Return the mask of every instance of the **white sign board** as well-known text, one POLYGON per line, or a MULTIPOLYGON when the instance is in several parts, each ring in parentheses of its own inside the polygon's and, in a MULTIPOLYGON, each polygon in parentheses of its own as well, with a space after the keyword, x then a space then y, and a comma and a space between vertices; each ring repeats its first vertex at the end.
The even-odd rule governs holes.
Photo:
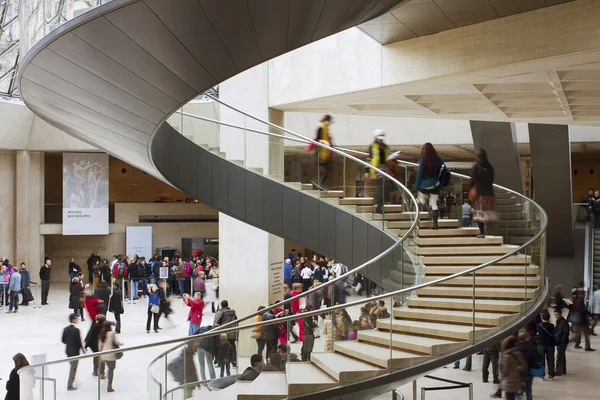
POLYGON ((126 254, 131 257, 135 254, 141 257, 145 257, 149 261, 153 255, 152 250, 152 226, 126 226, 126 254))
POLYGON ((63 153, 63 235, 107 235, 109 231, 109 215, 108 204, 109 172, 108 155, 99 153, 63 153))

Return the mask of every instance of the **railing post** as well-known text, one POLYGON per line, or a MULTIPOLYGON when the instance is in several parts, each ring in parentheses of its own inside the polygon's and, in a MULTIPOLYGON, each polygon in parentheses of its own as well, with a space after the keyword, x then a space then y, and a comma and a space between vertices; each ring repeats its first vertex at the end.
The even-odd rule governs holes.
POLYGON ((418 400, 417 393, 417 380, 413 380, 412 385, 413 383, 413 400, 418 400))
POLYGON ((473 400, 473 383, 469 383, 469 400, 473 400))

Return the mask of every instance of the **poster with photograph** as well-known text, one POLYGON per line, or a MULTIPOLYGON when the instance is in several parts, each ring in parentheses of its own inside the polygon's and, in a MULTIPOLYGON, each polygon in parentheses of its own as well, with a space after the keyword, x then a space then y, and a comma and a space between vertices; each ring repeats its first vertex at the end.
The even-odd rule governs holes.
POLYGON ((107 235, 109 231, 108 201, 109 175, 108 155, 97 153, 63 153, 63 235, 107 235))

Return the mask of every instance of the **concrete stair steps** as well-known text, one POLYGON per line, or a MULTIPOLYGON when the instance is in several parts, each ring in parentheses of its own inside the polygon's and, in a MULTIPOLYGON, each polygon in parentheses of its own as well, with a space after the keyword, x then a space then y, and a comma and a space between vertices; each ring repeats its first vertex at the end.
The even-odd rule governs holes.
POLYGON ((375 203, 375 202, 374 198, 370 197, 347 197, 340 199, 340 205, 371 205, 375 203))
POLYGON ((261 167, 249 167, 248 170, 259 175, 264 175, 264 169, 261 167))
POLYGON ((390 348, 369 343, 357 341, 340 341, 334 343, 334 351, 356 358, 360 359, 372 364, 385 368, 402 369, 424 361, 432 356, 412 353, 395 349, 392 349, 390 358, 390 348))
MULTIPOLYGON (((518 276, 527 274, 529 276, 534 276, 539 274, 539 267, 530 263, 529 265, 494 265, 486 267, 476 271, 476 277, 489 275, 500 276, 518 276)), ((431 266, 427 265, 424 268, 424 274, 427 276, 437 275, 438 276, 446 276, 465 271, 474 267, 473 265, 469 266, 453 265, 435 265, 431 266)))
POLYGON ((522 228, 506 227, 501 228, 493 227, 486 227, 486 234, 495 235, 502 235, 527 236, 532 237, 539 232, 539 228, 537 227, 522 228))
MULTIPOLYGON (((224 389, 220 390, 213 390, 210 395, 210 400, 237 400, 239 393, 245 392, 252 383, 251 381, 242 381, 238 380, 233 384, 224 389)), ((192 400, 204 400, 208 396, 203 392, 199 392, 202 393, 190 398, 192 400)))
MULTIPOLYGON (((393 213, 386 212, 386 214, 374 214, 373 220, 399 221, 413 221, 415 218, 415 212, 391 212, 393 213)), ((419 212, 419 216, 421 220, 426 220, 431 219, 431 215, 426 212, 419 212)))
MULTIPOLYGON (((538 276, 528 276, 524 275, 520 276, 497 276, 487 275, 477 276, 476 274, 475 281, 476 287, 509 287, 524 288, 526 284, 530 288, 535 288, 539 287, 540 279, 538 276)), ((443 286, 467 286, 471 287, 473 284, 473 276, 462 276, 464 277, 459 277, 443 282, 443 286)), ((424 276, 422 279, 423 283, 435 281, 441 277, 439 276, 424 276)))
MULTIPOLYGON (((384 205, 384 211, 387 213, 401 213, 403 210, 403 206, 399 204, 388 204, 384 205)), ((376 205, 368 205, 364 206, 357 206, 357 208, 356 212, 363 213, 375 213, 376 209, 376 205)))
POLYGON ((286 373, 284 372, 276 372, 264 371, 249 385, 245 389, 242 393, 238 393, 237 400, 279 400, 287 397, 288 393, 286 373))
POLYGON ((384 278, 382 280, 382 285, 385 290, 389 292, 416 285, 416 280, 414 276, 407 278, 402 281, 399 280, 394 277, 384 278))
POLYGON ((311 355, 311 361, 320 368, 327 373, 334 379, 343 384, 365 379, 377 376, 387 372, 386 369, 346 355, 341 353, 333 352, 313 352, 311 355))
POLYGON ((267 174, 269 175, 264 175, 264 177, 271 180, 282 184, 295 189, 296 190, 300 190, 300 182, 285 182, 283 176, 278 174, 267 174), (293 186, 298 184, 298 187, 293 186))
POLYGON ((302 190, 302 193, 307 194, 315 198, 319 199, 321 198, 321 194, 322 192, 318 190, 302 190))
MULTIPOLYGON (((471 265, 476 266, 487 262, 496 260, 499 256, 495 255, 475 255, 473 256, 420 256, 423 264, 428 266, 439 265, 471 265)), ((522 254, 517 254, 496 262, 494 265, 524 265, 530 262, 530 257, 522 254)))
MULTIPOLYGON (((465 324, 473 324, 473 311, 463 311, 417 308, 403 307, 393 309, 393 316, 400 319, 406 319, 420 321, 428 321, 433 322, 442 321, 450 323, 465 324)), ((475 316, 475 324, 479 326, 499 327, 504 326, 518 317, 518 313, 511 314, 486 312, 476 311, 475 316)))
POLYGON ((525 298, 530 299, 534 298, 539 289, 529 289, 526 291, 522 288, 496 288, 476 287, 473 295, 473 287, 455 287, 438 285, 438 286, 424 287, 416 291, 418 296, 428 297, 446 297, 455 298, 459 297, 466 298, 473 298, 474 294, 476 298, 501 299, 524 300, 525 298))
POLYGON ((227 160, 230 162, 240 167, 244 168, 245 163, 244 160, 227 160))
POLYGON ((310 362, 295 362, 286 364, 286 370, 288 390, 288 395, 293 396, 300 395, 316 391, 324 390, 339 385, 338 381, 332 378, 329 374, 325 372, 316 365, 310 362))
POLYGON ((467 236, 468 237, 432 237, 430 238, 416 237, 416 244, 422 248, 428 246, 452 246, 456 247, 471 246, 478 246, 503 245, 503 237, 499 236, 487 236, 484 238, 479 238, 467 236))
POLYGON ((301 183, 300 191, 301 190, 312 190, 314 189, 314 185, 311 183, 301 183))
MULTIPOLYGON (((393 229, 409 229, 411 225, 412 221, 386 221, 386 228, 393 229)), ((445 230, 444 228, 458 228, 458 220, 446 219, 439 219, 438 223, 440 230, 445 230)), ((425 228, 429 229, 433 226, 433 221, 429 220, 419 220, 419 228, 425 228)))
POLYGON ((449 340, 426 337, 399 333, 380 330, 364 330, 358 332, 358 340, 363 342, 374 343, 388 347, 391 339, 392 347, 397 349, 420 353, 428 354, 433 356, 440 355, 462 347, 467 343, 449 340))
MULTIPOLYGON (((441 323, 394 319, 390 325, 390 319, 381 319, 377 321, 377 328, 379 329, 418 336, 422 335, 434 338, 449 340, 472 340, 473 334, 473 328, 472 326, 441 323)), ((475 329, 476 340, 491 332, 493 328, 486 328, 476 326, 475 329)))
POLYGON ((210 151, 210 148, 208 144, 206 144, 200 143, 202 144, 196 143, 196 145, 208 151, 210 151))
POLYGON ((505 254, 518 248, 518 246, 510 245, 499 245, 495 246, 455 246, 433 247, 418 247, 414 254, 426 256, 449 255, 464 255, 468 256, 475 255, 500 255, 505 254))
POLYGON ((341 198, 344 196, 344 192, 341 190, 331 190, 329 191, 321 191, 321 198, 341 198))
MULTIPOLYGON (((425 308, 429 309, 452 310, 464 310, 472 312, 473 308, 473 303, 472 299, 424 297, 415 296, 407 297, 407 305, 411 308, 415 307, 421 309, 425 308)), ((525 302, 516 300, 504 300, 482 299, 477 298, 475 302, 475 308, 476 312, 510 313, 520 313, 524 306, 525 302)))
POLYGON ((475 237, 480 233, 478 228, 448 228, 440 227, 443 229, 435 230, 424 230, 418 229, 417 235, 421 238, 427 238, 434 237, 438 238, 445 237, 475 237))

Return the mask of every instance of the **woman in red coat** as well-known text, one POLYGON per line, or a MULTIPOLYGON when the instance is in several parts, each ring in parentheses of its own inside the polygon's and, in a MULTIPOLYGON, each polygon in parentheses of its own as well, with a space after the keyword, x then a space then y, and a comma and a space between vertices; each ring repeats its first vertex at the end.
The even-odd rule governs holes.
POLYGON ((202 321, 202 317, 204 305, 200 291, 194 294, 194 299, 191 299, 188 294, 184 294, 183 301, 190 309, 187 320, 189 321, 189 328, 188 335, 191 336, 199 329, 202 321))

